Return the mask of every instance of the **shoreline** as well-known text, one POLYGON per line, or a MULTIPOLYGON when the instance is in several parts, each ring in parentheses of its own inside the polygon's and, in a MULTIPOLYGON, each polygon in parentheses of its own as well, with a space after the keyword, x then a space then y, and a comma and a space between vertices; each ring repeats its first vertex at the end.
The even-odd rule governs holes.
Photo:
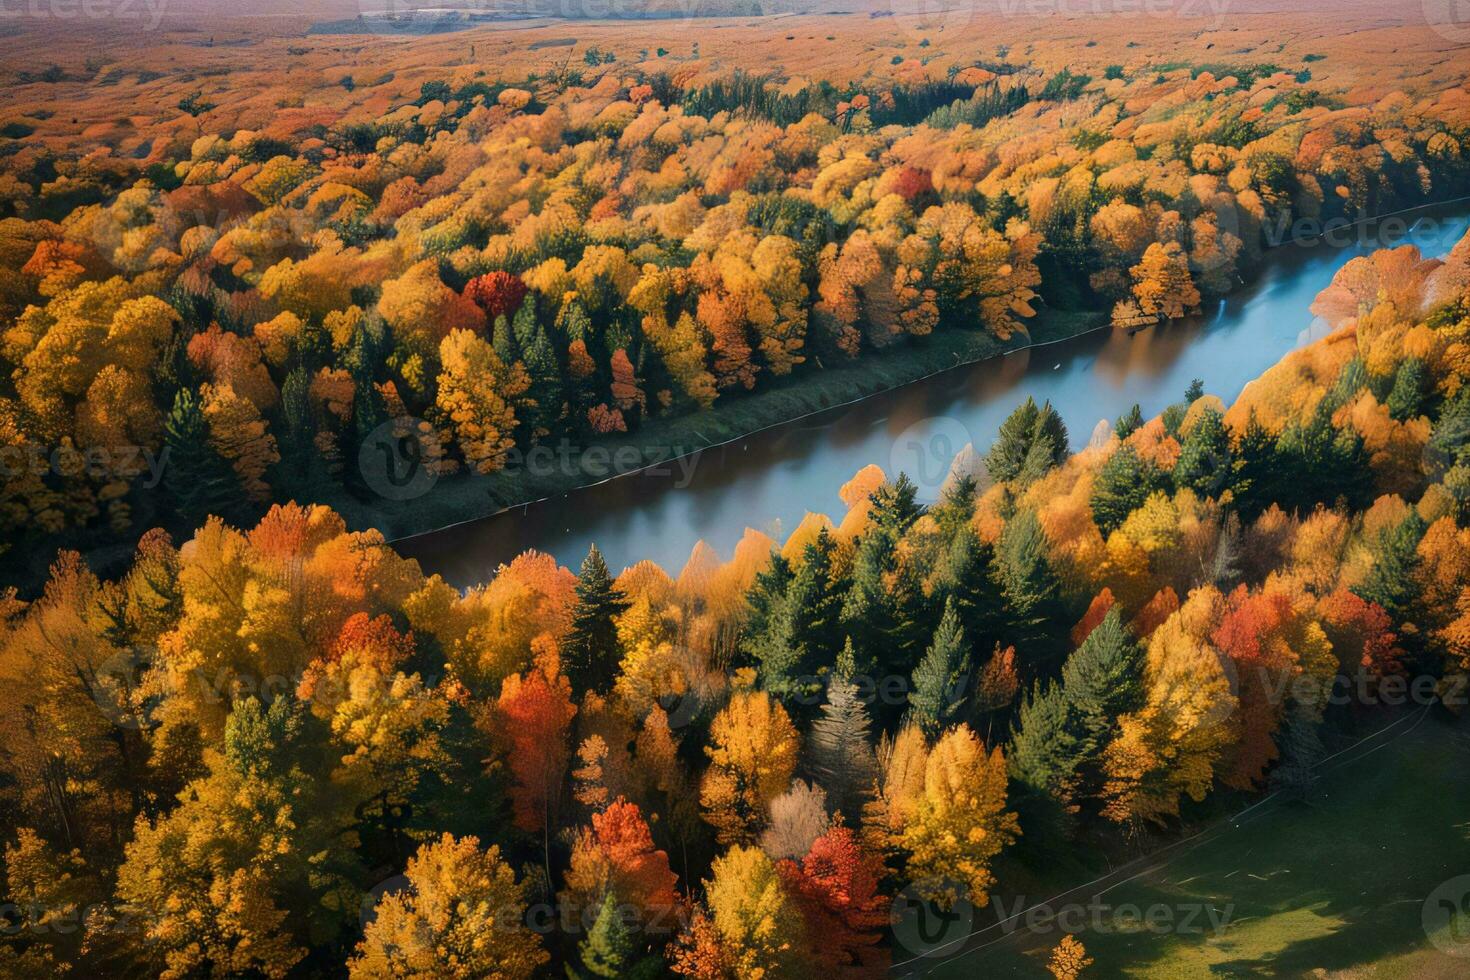
MULTIPOLYGON (((764 432, 832 412, 949 372, 1013 353, 1044 348, 1113 327, 1109 315, 1101 311, 1047 309, 1041 309, 1023 343, 1002 343, 980 327, 949 327, 897 350, 783 379, 776 385, 706 411, 647 421, 636 433, 595 439, 562 456, 571 460, 571 471, 532 474, 506 469, 487 475, 460 472, 437 480, 422 495, 402 500, 358 498, 340 486, 324 487, 292 499, 302 505, 319 504, 333 508, 353 531, 379 530, 388 544, 403 544, 505 516, 509 513, 661 467, 676 467, 678 462, 764 432), (589 472, 584 467, 589 451, 608 460, 629 459, 615 471, 589 472)), ((3 581, 28 596, 43 581, 59 550, 75 549, 98 574, 130 562, 145 521, 120 539, 88 540, 63 536, 0 556, 3 581)), ((1324 234, 1265 248, 1262 262, 1222 300, 1258 282, 1278 255, 1320 247, 1324 234)), ((1462 206, 1470 197, 1450 197, 1357 220, 1351 227, 1370 225, 1393 217, 1462 206)), ((1354 243, 1325 243, 1334 252, 1354 243)))
MULTIPOLYGON (((1003 344, 981 328, 938 329, 919 344, 796 378, 787 377, 781 384, 713 410, 651 421, 638 430, 642 439, 596 440, 580 447, 574 458, 579 462, 588 450, 603 450, 610 456, 627 447, 677 450, 616 472, 578 476, 564 473, 543 481, 546 485, 511 501, 492 500, 493 509, 469 516, 452 515, 442 523, 407 520, 402 528, 389 512, 364 524, 382 530, 389 544, 408 542, 506 515, 510 512, 663 467, 780 427, 853 406, 865 400, 953 371, 1023 351, 1038 350, 1114 327, 1107 312, 1048 309, 1040 310, 1025 344, 1003 344), (703 437, 694 424, 753 410, 756 419, 696 445, 659 437, 659 432, 682 431, 703 437), (794 390, 799 410, 785 414, 762 411, 794 390), (847 390, 839 400, 823 403, 832 388, 847 390)), ((1221 301, 1258 282, 1273 257, 1285 251, 1318 248, 1323 242, 1332 251, 1352 246, 1353 242, 1333 243, 1328 236, 1341 231, 1340 227, 1264 249, 1260 265, 1221 301)), ((1355 229, 1396 217, 1464 204, 1470 197, 1455 197, 1401 208, 1346 224, 1355 229)), ((485 476, 454 474, 434 487, 426 497, 440 493, 445 484, 453 484, 456 496, 470 492, 473 486, 502 482, 507 471, 485 476)), ((324 500, 356 526, 348 511, 383 512, 382 506, 350 497, 350 501, 324 500)), ((1132 336, 1167 321, 1123 328, 1132 336)), ((493 499, 496 486, 485 490, 493 499)))

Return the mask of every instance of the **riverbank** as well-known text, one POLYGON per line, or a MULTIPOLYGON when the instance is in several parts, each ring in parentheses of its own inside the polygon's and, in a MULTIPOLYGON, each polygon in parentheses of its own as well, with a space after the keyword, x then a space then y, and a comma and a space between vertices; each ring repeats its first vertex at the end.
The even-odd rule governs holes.
MULTIPOLYGON (((365 501, 342 492, 325 494, 317 500, 338 510, 353 528, 377 528, 393 541, 442 530, 457 524, 485 519, 506 511, 653 467, 666 467, 677 477, 677 461, 725 444, 952 370, 1009 353, 1071 339, 1110 325, 1104 312, 1043 310, 1036 316, 1029 334, 1004 343, 984 329, 947 328, 904 347, 860 360, 789 376, 764 390, 736 399, 722 400, 718 408, 692 414, 647 420, 636 432, 592 440, 581 446, 560 445, 514 457, 506 469, 487 475, 461 473, 440 478, 419 494, 400 500, 386 498, 365 501)), ((401 459, 392 461, 407 471, 413 463, 401 459)), ((371 459, 364 464, 376 470, 382 461, 371 459)), ((377 474, 365 473, 371 484, 377 474)))
POLYGON ((1100 419, 1112 420, 1136 403, 1149 416, 1179 400, 1194 378, 1228 402, 1283 355, 1315 337, 1309 305, 1345 263, 1382 245, 1415 244, 1428 256, 1444 254, 1470 227, 1470 214, 1449 209, 1408 226, 1360 236, 1349 242, 1298 242, 1274 251, 1249 282, 1195 316, 1142 330, 1036 330, 1031 344, 1001 356, 966 358, 970 363, 906 384, 869 386, 847 405, 773 425, 670 466, 558 494, 495 519, 479 520, 400 540, 398 550, 459 588, 469 587, 493 577, 496 567, 528 549, 542 550, 573 569, 595 542, 615 569, 648 558, 671 570, 681 567, 700 541, 726 557, 751 527, 780 540, 810 512, 841 513, 838 488, 867 464, 909 473, 932 500, 956 453, 968 442, 983 454, 1009 412, 1027 396, 1051 402, 1064 419, 1079 449, 1100 419))

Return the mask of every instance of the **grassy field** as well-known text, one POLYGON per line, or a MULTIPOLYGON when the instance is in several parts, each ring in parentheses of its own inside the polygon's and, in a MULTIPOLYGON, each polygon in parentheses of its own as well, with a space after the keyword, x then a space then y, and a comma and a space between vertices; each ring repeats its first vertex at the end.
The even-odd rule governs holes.
MULTIPOLYGON (((1084 928, 1074 930, 1096 962, 1084 976, 1188 980, 1192 978, 1257 977, 1380 980, 1470 977, 1470 924, 1463 919, 1433 930, 1438 946, 1427 936, 1423 915, 1426 898, 1444 881, 1470 872, 1470 729, 1426 718, 1415 727, 1409 720, 1388 735, 1325 763, 1320 779, 1303 802, 1271 801, 1237 821, 1229 821, 1128 873, 1087 886, 1051 904, 1053 909, 1094 904, 1105 911, 1086 914, 1084 928), (1161 910, 1153 931, 1139 920, 1150 909, 1161 910), (1169 930, 1162 924, 1171 921, 1189 927, 1169 930)), ((921 960, 906 967, 910 975, 941 980, 980 977, 1049 978, 1044 962, 1061 933, 1049 924, 1030 930, 1022 922, 1008 935, 996 927, 972 939, 970 950, 945 961, 921 960)))

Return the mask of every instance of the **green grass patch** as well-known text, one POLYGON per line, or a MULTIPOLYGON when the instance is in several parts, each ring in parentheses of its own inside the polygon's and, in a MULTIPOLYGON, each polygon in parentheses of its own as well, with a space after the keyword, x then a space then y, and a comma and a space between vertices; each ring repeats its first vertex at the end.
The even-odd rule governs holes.
MULTIPOLYGON (((1470 916, 1457 921, 1462 957, 1449 955, 1427 937, 1422 917, 1426 898, 1440 883, 1470 871, 1470 736, 1463 726, 1426 719, 1417 728, 1376 750, 1348 752, 1339 768, 1329 768, 1302 802, 1271 802, 1236 823, 1227 821, 1195 843, 1181 844, 1136 878, 1110 888, 1111 880, 1067 897, 1056 905, 1096 902, 1108 910, 1074 931, 1096 963, 1085 976, 1172 980, 1260 977, 1371 980, 1470 977, 1470 916), (1170 909, 1174 923, 1196 909, 1191 929, 1148 928, 1123 910, 1170 909)), ((977 977, 1049 978, 1044 963, 1062 931, 1045 923, 1032 932, 1021 925, 1005 939, 940 964, 921 962, 910 967, 935 980, 977 977)), ((1457 948, 1448 928, 1437 932, 1442 946, 1457 948)), ((982 940, 989 943, 1001 934, 996 929, 982 940)))

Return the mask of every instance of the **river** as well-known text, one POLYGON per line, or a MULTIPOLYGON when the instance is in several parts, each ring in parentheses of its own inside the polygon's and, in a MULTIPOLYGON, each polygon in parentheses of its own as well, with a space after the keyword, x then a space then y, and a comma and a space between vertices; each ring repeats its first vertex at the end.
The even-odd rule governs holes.
POLYGON ((486 518, 395 542, 399 551, 460 588, 488 580, 497 566, 529 548, 541 550, 574 569, 595 541, 614 570, 650 558, 675 575, 701 538, 726 557, 750 526, 781 540, 811 510, 841 518, 840 486, 870 462, 892 475, 901 468, 918 482, 922 500, 936 497, 951 456, 969 442, 983 454, 1005 417, 1028 395, 1057 407, 1069 429, 1074 450, 1085 444, 1099 419, 1112 420, 1137 402, 1148 418, 1182 397, 1194 377, 1229 405, 1248 382, 1289 352, 1325 332, 1307 309, 1345 261, 1378 248, 1411 242, 1428 257, 1444 254, 1470 227, 1464 206, 1420 210, 1394 226, 1359 226, 1330 243, 1322 238, 1270 250, 1257 279, 1201 314, 1132 334, 1108 329, 960 367, 821 414, 773 427, 722 447, 711 448, 662 474, 633 474, 486 518))

